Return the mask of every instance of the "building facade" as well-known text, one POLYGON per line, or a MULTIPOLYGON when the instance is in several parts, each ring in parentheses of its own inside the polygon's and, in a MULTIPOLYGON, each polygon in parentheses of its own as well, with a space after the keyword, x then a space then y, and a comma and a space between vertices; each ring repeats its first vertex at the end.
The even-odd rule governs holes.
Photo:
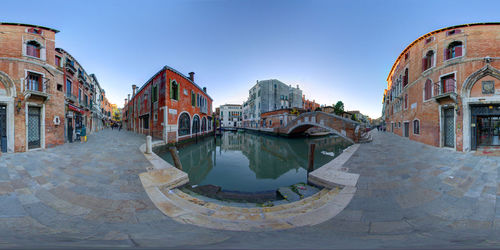
POLYGON ((55 49, 55 35, 58 31, 50 28, 33 25, 10 23, 0 23, 0 152, 20 152, 34 149, 50 147, 64 143, 64 109, 63 72, 59 66, 55 49))
POLYGON ((315 100, 311 101, 305 98, 305 95, 302 96, 303 108, 306 110, 310 112, 311 111, 316 111, 316 109, 320 108, 321 105, 315 102, 315 100))
POLYGON ((219 108, 221 124, 222 127, 241 127, 242 125, 242 105, 234 104, 224 104, 226 105, 221 105, 219 108))
POLYGON ((168 143, 173 143, 208 134, 213 131, 212 116, 212 99, 207 93, 207 89, 199 87, 194 80, 194 72, 189 73, 189 77, 185 76, 171 67, 165 66, 138 89, 136 85, 132 86, 133 91, 132 95, 124 107, 126 117, 122 117, 128 130, 162 139, 168 143))
POLYGON ((300 90, 298 84, 296 88, 275 79, 266 80, 258 81, 249 91, 249 96, 246 102, 243 103, 243 127, 259 127, 260 115, 263 113, 281 109, 292 108, 303 108, 302 90, 300 90))
POLYGON ((384 93, 384 117, 387 130, 404 137, 437 147, 447 147, 460 151, 469 151, 481 146, 500 145, 499 139, 500 133, 500 36, 500 23, 476 23, 449 27, 430 32, 422 36, 410 44, 399 56, 395 62, 387 78, 387 89, 384 93))

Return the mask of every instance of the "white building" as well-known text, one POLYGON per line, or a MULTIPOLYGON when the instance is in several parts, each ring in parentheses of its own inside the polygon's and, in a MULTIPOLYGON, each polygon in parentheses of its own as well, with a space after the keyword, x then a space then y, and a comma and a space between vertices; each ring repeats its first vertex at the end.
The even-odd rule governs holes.
POLYGON ((220 114, 221 126, 224 127, 241 127, 242 125, 242 105, 234 104, 226 104, 220 106, 220 114))

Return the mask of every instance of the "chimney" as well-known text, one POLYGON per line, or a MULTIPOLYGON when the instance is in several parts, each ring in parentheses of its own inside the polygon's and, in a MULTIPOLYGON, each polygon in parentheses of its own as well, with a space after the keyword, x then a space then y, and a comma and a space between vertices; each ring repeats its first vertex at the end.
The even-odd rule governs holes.
POLYGON ((126 101, 124 102, 126 106, 128 102, 128 99, 127 98, 123 99, 126 101))
POLYGON ((193 83, 194 81, 194 74, 196 73, 192 72, 189 72, 189 78, 193 83))
POLYGON ((205 87, 203 87, 203 91, 206 93, 207 92, 207 88, 205 87))
POLYGON ((130 94, 128 94, 128 101, 130 101, 130 94))
POLYGON ((134 85, 132 85, 133 92, 133 96, 135 96, 136 92, 137 85, 136 87, 135 83, 134 85))
POLYGON ((297 89, 299 89, 299 85, 297 83, 297 89))

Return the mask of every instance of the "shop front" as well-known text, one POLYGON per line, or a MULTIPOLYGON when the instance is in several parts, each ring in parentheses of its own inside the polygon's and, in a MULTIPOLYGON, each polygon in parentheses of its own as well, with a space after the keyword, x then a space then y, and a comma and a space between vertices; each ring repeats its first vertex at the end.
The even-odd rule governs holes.
POLYGON ((474 150, 479 147, 486 146, 500 146, 500 104, 490 104, 486 105, 475 105, 471 106, 471 136, 472 134, 471 143, 471 149, 474 150))

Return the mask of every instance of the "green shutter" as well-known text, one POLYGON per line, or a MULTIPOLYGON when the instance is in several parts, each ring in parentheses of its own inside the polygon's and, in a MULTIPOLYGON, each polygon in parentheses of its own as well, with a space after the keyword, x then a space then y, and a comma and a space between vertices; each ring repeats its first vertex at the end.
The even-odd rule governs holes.
POLYGON ((173 99, 173 88, 172 87, 173 85, 171 80, 169 84, 170 85, 170 89, 169 94, 170 92, 170 98, 173 99))
POLYGON ((176 93, 177 91, 176 100, 180 100, 180 84, 177 83, 177 88, 176 93))

